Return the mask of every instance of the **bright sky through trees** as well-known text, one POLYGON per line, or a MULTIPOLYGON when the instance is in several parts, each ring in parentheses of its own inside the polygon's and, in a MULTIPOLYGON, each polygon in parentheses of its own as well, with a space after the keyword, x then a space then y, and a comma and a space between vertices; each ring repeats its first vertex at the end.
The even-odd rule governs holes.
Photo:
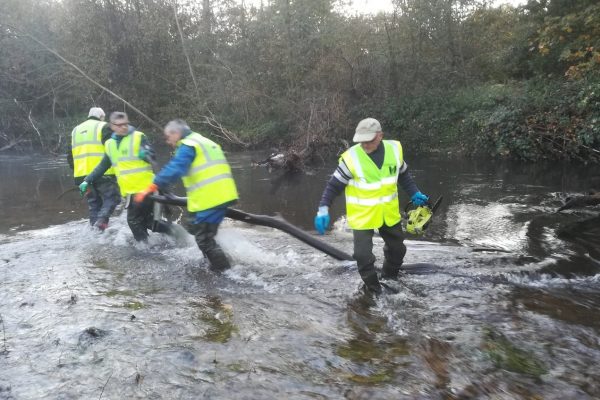
MULTIPOLYGON (((392 0, 353 0, 352 2, 353 4, 349 7, 351 11, 357 11, 361 13, 376 13, 382 11, 393 11, 392 0)), ((510 4, 514 6, 518 6, 526 3, 527 0, 494 0, 493 5, 510 4)))

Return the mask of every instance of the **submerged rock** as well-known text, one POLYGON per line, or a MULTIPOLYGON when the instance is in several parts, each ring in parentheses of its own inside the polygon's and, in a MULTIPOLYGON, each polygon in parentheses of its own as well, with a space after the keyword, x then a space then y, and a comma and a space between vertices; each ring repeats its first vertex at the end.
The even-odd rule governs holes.
POLYGON ((88 327, 79 335, 79 339, 78 344, 81 347, 87 347, 95 342, 100 339, 108 335, 109 333, 108 331, 94 327, 88 327))

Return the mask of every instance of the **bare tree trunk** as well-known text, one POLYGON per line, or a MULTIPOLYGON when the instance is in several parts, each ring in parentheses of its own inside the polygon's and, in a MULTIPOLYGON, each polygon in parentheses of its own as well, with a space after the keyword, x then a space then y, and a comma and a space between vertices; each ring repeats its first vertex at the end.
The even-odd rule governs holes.
MULTIPOLYGON (((390 96, 393 96, 398 92, 399 84, 398 68, 397 57, 393 44, 392 32, 392 28, 386 20, 385 24, 385 28, 387 40, 388 50, 388 57, 389 79, 388 90, 390 96)), ((395 26, 396 22, 396 13, 394 12, 391 26, 395 26)))
POLYGON ((203 0, 202 17, 202 34, 204 42, 203 61, 206 65, 210 64, 212 56, 212 52, 214 51, 214 45, 212 35, 212 27, 213 15, 210 0, 203 0))
POLYGON ((177 4, 176 0, 173 4, 174 16, 176 24, 180 38, 183 50, 184 55, 186 59, 191 77, 195 88, 197 98, 200 99, 200 94, 198 85, 193 69, 190 59, 189 55, 186 48, 183 33, 179 21, 177 11, 177 4))
POLYGON ((287 53, 288 59, 286 63, 286 74, 288 90, 290 93, 295 85, 292 75, 293 55, 293 50, 291 22, 291 0, 286 0, 285 3, 284 17, 286 32, 287 49, 287 53))

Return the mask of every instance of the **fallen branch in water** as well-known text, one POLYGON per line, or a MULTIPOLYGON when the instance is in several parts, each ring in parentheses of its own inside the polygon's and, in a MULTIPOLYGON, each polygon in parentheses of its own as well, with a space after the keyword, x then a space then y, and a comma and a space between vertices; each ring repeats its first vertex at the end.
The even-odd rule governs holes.
POLYGON ((600 193, 595 193, 595 192, 589 195, 576 196, 571 198, 567 198, 567 200, 565 204, 556 211, 560 212, 564 210, 575 208, 582 208, 588 206, 595 206, 600 204, 600 193))
POLYGON ((298 172, 304 170, 304 165, 302 156, 292 150, 291 150, 284 153, 283 152, 273 153, 263 160, 254 163, 254 165, 259 166, 263 166, 267 167, 270 173, 273 169, 281 169, 287 172, 298 172))
POLYGON ((101 399, 106 386, 107 386, 108 383, 112 376, 114 372, 114 369, 109 376, 107 380, 102 388, 102 390, 99 397, 99 400, 101 399))

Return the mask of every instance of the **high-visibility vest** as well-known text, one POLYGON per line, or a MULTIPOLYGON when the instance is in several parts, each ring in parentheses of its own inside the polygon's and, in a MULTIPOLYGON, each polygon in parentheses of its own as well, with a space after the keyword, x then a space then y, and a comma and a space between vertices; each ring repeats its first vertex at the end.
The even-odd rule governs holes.
POLYGON ((403 151, 399 141, 383 140, 385 152, 384 161, 382 166, 379 170, 374 162, 358 143, 342 154, 341 158, 350 170, 352 177, 345 189, 346 207, 348 224, 352 229, 357 230, 377 229, 384 225, 393 226, 401 221, 397 187, 398 176, 403 163, 403 151))
POLYGON ((138 131, 134 131, 123 138, 118 145, 116 139, 111 138, 105 142, 105 150, 110 159, 115 171, 118 183, 122 196, 138 193, 144 190, 153 182, 154 176, 151 166, 149 163, 139 158, 139 154, 142 140, 144 134, 138 131))
POLYGON ((186 175, 182 178, 187 194, 187 207, 189 212, 196 212, 206 210, 238 199, 238 193, 232 176, 230 167, 220 146, 214 142, 197 133, 193 132, 178 142, 178 146, 184 144, 195 148, 195 157, 186 175))
MULTIPOLYGON (((72 152, 74 167, 74 177, 83 177, 89 175, 100 162, 104 155, 104 147, 102 143, 102 129, 107 123, 91 119, 82 123, 73 129, 71 137, 72 152)), ((105 175, 114 175, 114 170, 111 168, 105 172, 105 175)))

